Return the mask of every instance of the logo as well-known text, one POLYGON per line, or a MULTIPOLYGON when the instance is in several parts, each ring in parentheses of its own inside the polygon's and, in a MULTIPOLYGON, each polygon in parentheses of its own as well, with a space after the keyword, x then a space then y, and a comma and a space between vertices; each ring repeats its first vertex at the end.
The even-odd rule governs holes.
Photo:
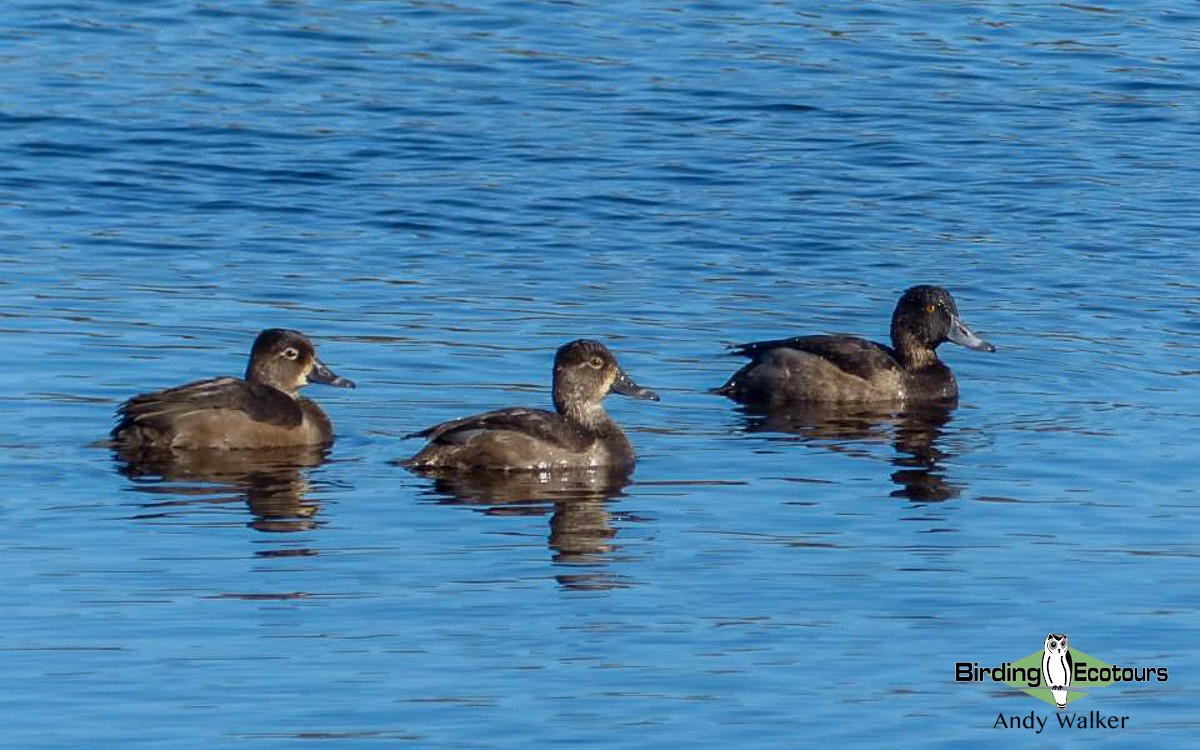
MULTIPOLYGON (((1054 707, 1060 728, 1101 729, 1125 728, 1128 716, 1105 716, 1099 711, 1091 711, 1085 715, 1068 711, 1068 705, 1087 696, 1089 691, 1123 682, 1167 682, 1169 672, 1165 666, 1122 667, 1105 662, 1070 646, 1067 634, 1050 633, 1045 638, 1041 649, 1012 662, 1006 661, 997 666, 983 666, 976 662, 955 662, 955 682, 997 682, 1017 689, 1054 707)), ((1036 728, 1036 733, 1041 733, 1048 720, 1032 711, 1027 715, 999 715, 993 726, 997 728, 1036 728)))

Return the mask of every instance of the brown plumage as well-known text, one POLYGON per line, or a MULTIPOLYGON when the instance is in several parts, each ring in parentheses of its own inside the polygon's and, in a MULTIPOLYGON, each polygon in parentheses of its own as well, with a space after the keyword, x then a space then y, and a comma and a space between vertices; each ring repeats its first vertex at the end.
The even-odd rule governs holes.
POLYGON ((557 351, 554 366, 553 396, 556 412, 527 408, 508 408, 465 417, 436 425, 408 436, 429 438, 429 443, 413 457, 400 463, 408 468, 466 470, 479 469, 524 470, 571 469, 598 467, 631 468, 636 460, 634 450, 624 434, 603 409, 601 401, 610 391, 640 399, 659 400, 656 394, 635 384, 622 370, 611 352, 600 342, 580 339, 566 344, 557 351))
POLYGON ((947 340, 972 349, 993 352, 995 347, 975 335, 959 318, 955 302, 947 290, 933 286, 918 286, 908 289, 899 300, 892 316, 891 347, 849 335, 816 335, 757 342, 734 347, 733 352, 752 359, 715 392, 745 404, 768 408, 806 402, 854 403, 911 402, 954 400, 958 394, 957 382, 951 370, 937 357, 936 348, 947 340))
POLYGON ((191 382, 180 386, 136 396, 123 403, 116 411, 119 421, 110 434, 116 447, 126 450, 250 449, 323 444, 333 441, 331 421, 315 403, 299 395, 299 389, 310 382, 353 388, 354 383, 333 373, 317 356, 311 341, 300 332, 284 329, 266 329, 256 337, 244 378, 222 377, 191 382))

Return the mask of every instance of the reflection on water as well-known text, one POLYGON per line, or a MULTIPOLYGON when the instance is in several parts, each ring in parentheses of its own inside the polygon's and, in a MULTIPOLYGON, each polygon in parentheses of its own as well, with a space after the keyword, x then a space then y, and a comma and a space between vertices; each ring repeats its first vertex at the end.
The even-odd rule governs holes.
POLYGON ((429 491, 439 504, 470 506, 487 515, 518 515, 539 516, 550 513, 548 546, 556 565, 577 567, 585 572, 559 573, 556 578, 563 587, 575 589, 607 589, 629 585, 607 569, 609 558, 618 547, 613 541, 617 533, 607 502, 624 495, 623 489, 630 484, 630 472, 595 469, 569 472, 502 472, 422 473, 435 481, 429 491))
POLYGON ((959 496, 965 487, 947 480, 943 462, 953 456, 942 445, 942 439, 957 402, 940 402, 903 408, 855 404, 804 404, 765 412, 743 407, 746 432, 777 432, 798 435, 807 442, 837 451, 847 451, 855 443, 890 441, 896 451, 891 461, 895 468, 890 478, 899 486, 890 496, 925 502, 945 501, 959 496))
MULTIPOLYGON (((599 746, 648 747, 887 743, 901 748, 992 743, 995 712, 1028 699, 944 689, 948 657, 999 660, 1036 649, 1050 628, 1134 664, 1162 657, 1181 672, 1200 669, 1196 554, 1200 279, 1191 251, 1200 223, 1195 145, 1200 17, 1191 3, 687 3, 681 3, 121 2, 17 0, 0 3, 0 248, 0 335, 12 363, 0 371, 3 560, 4 747, 152 746, 158 750, 237 744, 244 750, 308 738, 357 749, 403 738, 420 747, 599 746), (943 284, 970 301, 970 318, 1010 343, 1002 360, 946 353, 963 387, 963 406, 941 415, 746 415, 706 391, 733 371, 719 344, 790 332, 850 331, 882 339, 899 291, 921 281, 943 284), (133 392, 243 368, 245 332, 276 325, 311 331, 365 391, 313 393, 342 435, 329 463, 207 466, 122 462, 84 444, 107 433, 114 406, 133 392), (612 341, 665 396, 661 409, 611 404, 642 457, 631 486, 556 492, 529 477, 419 479, 388 465, 400 435, 454 415, 542 398, 547 352, 580 334, 612 341)), ((1179 679, 1167 691, 1127 692, 1134 734, 1186 746, 1199 682, 1179 679)))
MULTIPOLYGON (((315 446, 296 447, 257 451, 202 451, 176 452, 115 451, 114 456, 120 473, 132 480, 137 491, 173 498, 165 501, 151 501, 141 505, 148 513, 169 515, 172 508, 197 502, 211 503, 238 500, 245 502, 256 519, 249 524, 254 529, 265 532, 291 532, 311 530, 321 525, 315 518, 320 505, 308 497, 311 487, 303 472, 327 461, 327 449, 315 446), (180 500, 179 496, 197 498, 193 500, 180 500)), ((138 517, 150 517, 145 512, 138 517)))

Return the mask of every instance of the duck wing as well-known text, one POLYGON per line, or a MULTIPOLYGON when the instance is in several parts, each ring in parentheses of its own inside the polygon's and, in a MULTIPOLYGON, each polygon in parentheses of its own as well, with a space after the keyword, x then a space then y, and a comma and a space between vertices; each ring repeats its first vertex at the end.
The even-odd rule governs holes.
POLYGON ((592 438, 568 420, 556 413, 538 409, 516 407, 487 412, 441 423, 411 434, 405 437, 426 437, 432 442, 454 445, 462 445, 483 434, 507 432, 514 433, 573 452, 585 450, 592 443, 592 438))
POLYGON ((252 420, 287 428, 300 426, 304 416, 301 407, 289 396, 271 387, 233 377, 222 377, 196 381, 172 388, 133 397, 119 406, 116 412, 120 422, 113 431, 113 436, 134 425, 167 431, 191 415, 212 410, 230 410, 244 413, 252 420))
POLYGON ((751 358, 757 364, 769 353, 781 349, 791 349, 822 358, 843 371, 860 378, 867 379, 884 371, 900 369, 894 350, 886 346, 854 336, 837 334, 803 336, 742 344, 731 348, 731 353, 751 358))

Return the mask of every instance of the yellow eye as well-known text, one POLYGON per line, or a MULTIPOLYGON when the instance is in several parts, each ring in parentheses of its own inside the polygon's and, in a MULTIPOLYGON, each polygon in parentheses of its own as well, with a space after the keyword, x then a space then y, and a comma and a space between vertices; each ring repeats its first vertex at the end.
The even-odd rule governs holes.
POLYGON ((934 313, 937 309, 937 304, 930 304, 925 307, 925 312, 930 314, 934 313))

